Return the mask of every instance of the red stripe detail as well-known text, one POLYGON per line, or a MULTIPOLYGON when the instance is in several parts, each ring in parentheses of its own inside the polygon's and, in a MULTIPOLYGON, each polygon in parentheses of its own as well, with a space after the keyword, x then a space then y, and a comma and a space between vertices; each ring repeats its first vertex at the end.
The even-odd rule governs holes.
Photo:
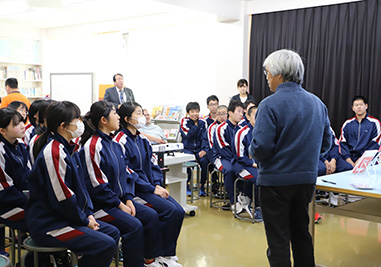
POLYGON ((185 118, 183 118, 181 122, 181 125, 180 126, 182 130, 186 133, 187 133, 190 131, 184 127, 183 126, 185 118))
POLYGON ((210 147, 213 147, 213 137, 211 135, 212 129, 217 122, 216 121, 214 122, 210 125, 208 129, 208 133, 210 145, 210 147))
POLYGON ((104 222, 110 222, 116 219, 114 218, 116 217, 114 217, 110 215, 107 215, 98 219, 104 222))
POLYGON ((25 128, 25 130, 28 130, 31 126, 32 128, 32 124, 30 122, 25 128))
POLYGON ((225 147, 226 146, 224 141, 223 140, 221 135, 221 131, 222 127, 225 127, 223 126, 227 123, 225 122, 223 123, 219 126, 218 126, 217 130, 217 134, 218 138, 219 139, 222 146, 223 147, 225 147))
POLYGON ((60 185, 64 193, 66 199, 70 198, 72 195, 71 193, 64 182, 62 177, 60 175, 59 170, 59 166, 60 152, 59 154, 60 149, 59 147, 60 143, 58 141, 54 140, 52 144, 52 156, 54 168, 56 172, 58 179, 60 185))
POLYGON ((148 203, 146 203, 143 205, 151 208, 153 208, 153 205, 148 203))
POLYGON ((99 184, 101 184, 105 183, 103 179, 102 178, 102 174, 98 166, 95 161, 95 152, 96 144, 99 138, 99 137, 94 135, 91 140, 90 146, 89 148, 90 152, 90 156, 94 171, 96 178, 99 184))
MULTIPOLYGON (((248 128, 248 126, 246 126, 244 127, 238 131, 237 150, 237 156, 240 157, 241 157, 240 154, 240 150, 241 140, 242 142, 241 138, 243 131, 245 131, 246 128, 248 128)), ((243 154, 242 158, 244 156, 243 154)))
POLYGON ((222 163, 221 165, 218 169, 220 170, 218 171, 222 171, 223 168, 222 163))
POLYGON ((115 138, 115 139, 119 144, 119 142, 121 138, 124 134, 123 132, 119 132, 115 138))
POLYGON ((14 221, 18 221, 24 218, 25 217, 24 212, 24 210, 22 210, 22 211, 7 218, 7 220, 14 221))
POLYGON ((7 183, 5 174, 2 168, 0 168, 0 182, 2 186, 4 189, 9 187, 9 184, 7 183))
POLYGON ((72 231, 56 236, 55 238, 59 240, 64 242, 67 241, 68 241, 77 237, 84 235, 84 233, 78 230, 72 230, 72 231))
POLYGON ((246 180, 253 178, 255 177, 251 174, 250 174, 248 175, 244 177, 242 177, 246 180))

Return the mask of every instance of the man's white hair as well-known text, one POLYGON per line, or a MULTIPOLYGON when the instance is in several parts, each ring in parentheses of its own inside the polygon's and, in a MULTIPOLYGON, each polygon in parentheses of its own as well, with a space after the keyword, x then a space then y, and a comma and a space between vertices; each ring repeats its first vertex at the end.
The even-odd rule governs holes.
POLYGON ((304 66, 301 57, 295 52, 291 50, 284 49, 278 50, 270 54, 265 60, 262 66, 267 69, 274 77, 279 74, 283 77, 283 81, 294 82, 302 85, 304 73, 304 66))

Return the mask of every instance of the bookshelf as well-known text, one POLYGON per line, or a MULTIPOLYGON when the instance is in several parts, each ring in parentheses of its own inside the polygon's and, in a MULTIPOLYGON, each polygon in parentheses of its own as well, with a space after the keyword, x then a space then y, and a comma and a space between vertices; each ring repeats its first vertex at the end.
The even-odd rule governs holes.
POLYGON ((18 81, 18 86, 21 93, 32 100, 44 97, 43 90, 43 83, 42 64, 34 64, 18 62, 0 62, 0 96, 2 97, 7 95, 5 88, 5 83, 6 79, 11 78, 16 78, 18 81))
POLYGON ((179 131, 181 116, 183 110, 183 106, 158 106, 154 107, 152 113, 151 112, 152 122, 161 127, 166 137, 168 142, 180 142, 180 135, 179 131))

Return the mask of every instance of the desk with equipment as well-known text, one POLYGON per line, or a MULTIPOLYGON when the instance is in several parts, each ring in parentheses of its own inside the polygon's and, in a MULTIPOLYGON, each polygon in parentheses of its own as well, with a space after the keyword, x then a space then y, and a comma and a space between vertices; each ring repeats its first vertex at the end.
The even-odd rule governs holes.
POLYGON ((167 143, 169 144, 155 145, 152 146, 154 153, 158 155, 158 162, 160 167, 168 166, 169 169, 165 176, 165 182, 168 187, 170 193, 173 198, 184 208, 185 212, 190 214, 191 216, 195 216, 195 211, 199 208, 196 206, 186 204, 186 191, 187 177, 186 170, 183 169, 183 163, 190 161, 194 161, 195 157, 194 155, 177 152, 175 152, 183 149, 183 143, 167 143))
POLYGON ((344 216, 381 223, 381 165, 374 166, 368 166, 366 170, 362 173, 353 173, 349 171, 317 177, 316 190, 328 191, 329 192, 340 193, 364 197, 364 198, 358 201, 333 208, 326 205, 315 205, 315 199, 310 210, 310 231, 313 238, 314 238, 314 228, 315 226, 313 218, 315 209, 320 212, 329 213, 337 215, 344 216))

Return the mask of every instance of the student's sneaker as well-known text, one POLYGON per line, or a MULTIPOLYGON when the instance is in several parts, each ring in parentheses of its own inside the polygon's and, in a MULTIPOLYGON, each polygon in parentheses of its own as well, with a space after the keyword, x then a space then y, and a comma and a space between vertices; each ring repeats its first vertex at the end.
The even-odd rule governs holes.
POLYGON ((162 266, 167 267, 184 267, 181 264, 176 261, 175 261, 173 257, 158 257, 157 260, 162 266))
POLYGON ((164 266, 157 260, 159 259, 155 259, 152 263, 147 264, 146 262, 144 265, 144 267, 160 267, 164 266))
POLYGON ((168 257, 174 260, 174 261, 178 262, 179 258, 176 256, 170 256, 168 257))
POLYGON ((241 214, 239 213, 243 212, 244 209, 242 205, 238 202, 236 202, 236 210, 233 203, 231 206, 231 208, 233 215, 236 214, 241 214))
POLYGON ((225 204, 221 206, 222 210, 231 210, 231 206, 230 203, 226 203, 228 204, 225 204))
POLYGON ((247 196, 240 192, 238 196, 237 197, 238 204, 239 202, 243 208, 244 207, 250 205, 251 201, 251 199, 247 196))
POLYGON ((314 222, 317 223, 322 219, 322 216, 317 212, 315 212, 315 217, 314 222))
POLYGON ((263 222, 263 219, 261 209, 260 207, 256 207, 254 213, 254 221, 258 223, 261 222, 263 222))
POLYGON ((205 197, 206 195, 205 189, 204 185, 201 185, 199 192, 199 196, 201 197, 205 197))

